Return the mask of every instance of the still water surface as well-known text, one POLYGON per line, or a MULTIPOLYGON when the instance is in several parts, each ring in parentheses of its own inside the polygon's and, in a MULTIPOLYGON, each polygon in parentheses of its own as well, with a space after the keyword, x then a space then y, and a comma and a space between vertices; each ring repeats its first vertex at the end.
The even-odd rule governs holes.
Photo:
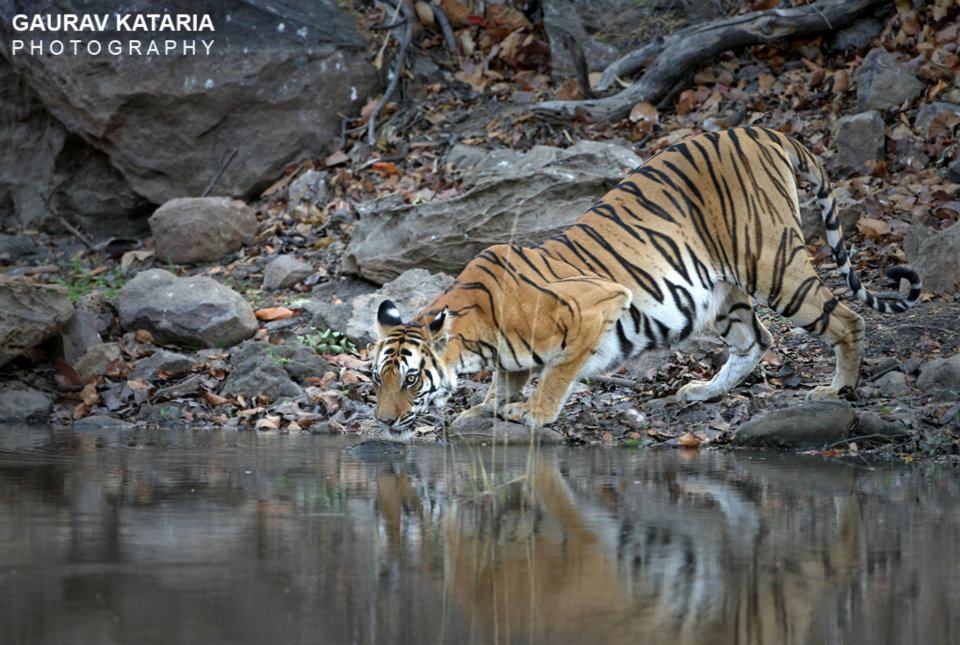
POLYGON ((873 643, 960 643, 960 479, 950 470, 931 475, 908 469, 845 464, 778 454, 574 449, 415 447, 387 459, 362 459, 344 452, 345 440, 208 432, 54 434, 44 430, 4 429, 0 436, 0 643, 374 643, 726 644, 873 643))

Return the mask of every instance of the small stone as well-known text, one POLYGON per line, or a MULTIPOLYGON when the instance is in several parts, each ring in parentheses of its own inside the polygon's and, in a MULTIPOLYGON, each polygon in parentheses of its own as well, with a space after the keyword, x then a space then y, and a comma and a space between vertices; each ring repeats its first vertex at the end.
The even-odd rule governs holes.
POLYGON ((73 366, 77 373, 85 383, 105 374, 110 364, 121 359, 121 348, 119 343, 102 343, 91 346, 73 366))
POLYGON ((220 197, 178 198, 164 203, 148 220, 155 242, 156 256, 160 261, 178 264, 189 264, 219 260, 228 254, 238 250, 256 235, 257 221, 252 209, 241 201, 220 197))
POLYGON ((860 110, 882 110, 898 107, 920 95, 925 86, 916 77, 905 64, 881 47, 871 49, 864 59, 856 75, 857 83, 858 106, 860 110))
POLYGON ((304 202, 323 207, 329 200, 329 195, 327 189, 327 174, 314 170, 307 170, 292 181, 288 188, 288 202, 289 206, 295 206, 304 202))
POLYGON ((75 313, 66 289, 60 286, 41 284, 24 277, 12 278, 0 275, 0 367, 44 341, 62 331, 75 313))
POLYGON ((189 356, 161 349, 149 356, 138 361, 130 373, 130 379, 152 382, 160 378, 162 372, 172 377, 178 376, 192 369, 196 361, 189 356))
POLYGON ((930 138, 932 133, 931 128, 935 121, 942 120, 951 120, 955 123, 960 123, 960 105, 940 102, 925 103, 918 111, 915 121, 915 128, 921 131, 925 137, 930 138))
POLYGON ((838 151, 837 162, 841 167, 856 169, 862 171, 868 169, 868 162, 884 159, 885 140, 883 119, 877 111, 872 110, 867 112, 843 117, 839 119, 837 124, 836 145, 838 151))
POLYGON ((193 347, 228 347, 253 335, 258 327, 252 308, 240 294, 208 277, 195 276, 179 278, 162 269, 152 269, 140 273, 124 286, 119 295, 120 320, 123 328, 130 331, 147 330, 160 342, 193 347))
POLYGON ((106 335, 113 323, 116 312, 103 295, 98 293, 91 293, 82 297, 74 303, 75 314, 61 334, 65 361, 71 364, 75 363, 89 348, 102 342, 102 338, 106 335))
POLYGON ((849 438, 857 419, 856 414, 848 403, 841 401, 813 401, 787 408, 771 411, 742 425, 733 437, 733 445, 752 447, 774 447, 800 449, 820 449, 826 446, 849 438))
POLYGON ((483 416, 479 415, 456 420, 450 427, 450 440, 469 445, 476 445, 488 443, 494 443, 498 445, 528 445, 533 441, 539 444, 556 444, 564 442, 564 437, 560 432, 548 427, 542 427, 534 430, 522 424, 503 420, 490 416, 483 416))
POLYGON ((856 436, 859 437, 870 435, 894 439, 910 436, 909 432, 905 426, 899 422, 886 420, 875 414, 871 413, 860 413, 857 418, 856 436))
POLYGON ((318 378, 332 369, 331 365, 313 350, 296 341, 291 341, 281 344, 274 344, 251 340, 243 343, 231 351, 230 362, 231 369, 242 369, 243 364, 251 364, 259 362, 274 362, 283 368, 291 379, 304 386, 309 378, 318 378))
POLYGON ((23 235, 12 235, 0 234, 0 263, 20 259, 38 253, 40 249, 39 245, 30 237, 23 235))
POLYGON ((916 383, 918 388, 922 392, 927 392, 936 388, 940 388, 955 394, 960 393, 960 352, 950 357, 933 360, 923 365, 916 383))
POLYGON ((877 19, 868 17, 863 19, 858 20, 851 25, 839 30, 835 32, 832 39, 832 43, 835 48, 844 51, 853 51, 863 48, 880 35, 883 29, 883 22, 877 19))
POLYGON ((903 396, 911 394, 911 390, 907 382, 907 376, 903 372, 897 371, 890 371, 874 381, 875 386, 879 389, 880 394, 885 397, 894 397, 903 396))
POLYGON ((304 280, 314 273, 313 266, 293 256, 287 255, 280 255, 266 265, 263 274, 263 290, 272 290, 289 288, 304 280))
POLYGON ((43 393, 27 386, 7 385, 0 389, 0 422, 42 423, 48 419, 52 406, 51 399, 43 393))

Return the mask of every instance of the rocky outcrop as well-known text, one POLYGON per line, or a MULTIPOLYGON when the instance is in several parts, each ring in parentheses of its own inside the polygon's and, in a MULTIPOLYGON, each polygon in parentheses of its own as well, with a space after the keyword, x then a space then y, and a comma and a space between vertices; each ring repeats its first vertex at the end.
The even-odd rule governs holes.
POLYGON ((800 449, 819 449, 833 443, 847 439, 855 429, 857 417, 851 406, 847 402, 831 401, 819 401, 771 411, 742 425, 735 434, 733 440, 733 445, 755 447, 774 447, 800 449))
MULTIPOLYGON (((357 113, 369 96, 378 94, 378 76, 368 61, 352 12, 341 3, 296 1, 270 5, 242 0, 207 3, 195 13, 209 13, 215 31, 146 34, 161 39, 196 40, 197 55, 173 54, 161 57, 141 55, 13 56, 10 50, 12 14, 48 13, 48 3, 30 0, 0 7, 0 51, 42 106, 17 134, 1 149, 29 150, 33 141, 43 144, 34 156, 35 174, 51 187, 61 158, 49 152, 65 150, 77 157, 97 152, 70 170, 92 193, 84 198, 104 202, 112 208, 88 212, 103 215, 107 227, 138 203, 161 204, 180 195, 200 195, 233 150, 237 151, 216 185, 216 193, 237 196, 255 194, 295 159, 320 155, 339 132, 340 114, 357 113), (200 40, 214 40, 208 56, 200 40), (106 186, 107 176, 118 180, 106 186)), ((165 13, 170 7, 157 0, 137 0, 123 6, 124 13, 165 13)), ((101 41, 119 40, 126 49, 130 40, 146 41, 144 32, 109 31, 97 33, 101 41)), ((57 4, 57 13, 89 14, 88 3, 66 0, 57 4)), ((63 33, 31 33, 32 38, 46 41, 63 37, 63 33)), ((30 211, 48 213, 35 198, 30 211)), ((18 212, 29 212, 26 204, 18 212)))
MULTIPOLYGON (((72 133, 50 114, 36 93, 12 67, 4 57, 0 55, 0 152, 0 225, 15 229, 38 226, 51 220, 55 213, 82 225, 94 235, 120 235, 141 231, 149 208, 147 200, 133 192, 117 169, 111 166, 108 156, 72 133)), ((4 49, 0 37, 0 54, 4 49)), ((0 31, 4 21, 0 18, 0 31)))
POLYGON ((156 256, 160 261, 178 264, 189 264, 219 260, 228 254, 236 251, 251 241, 256 233, 257 221, 252 209, 242 201, 216 197, 202 198, 177 198, 164 203, 148 220, 155 242, 156 256))
POLYGON ((493 244, 511 242, 522 244, 539 242, 572 223, 641 161, 631 150, 614 144, 584 141, 565 149, 538 145, 525 154, 512 152, 466 153, 462 148, 452 151, 454 166, 469 173, 464 184, 465 193, 452 199, 383 209, 369 208, 354 227, 344 260, 344 270, 383 285, 411 267, 456 274, 480 251, 493 244))
POLYGON ((36 283, 26 278, 11 278, 0 275, 0 367, 49 338, 60 332, 67 324, 74 314, 74 308, 64 287, 36 283))
POLYGON ((257 322, 252 309, 240 294, 208 277, 193 277, 179 278, 162 269, 153 269, 140 273, 124 286, 119 295, 119 309, 121 324, 127 331, 148 330, 159 342, 194 347, 228 347, 253 335, 257 328, 257 322))
POLYGON ((948 294, 956 293, 960 285, 960 223, 956 223, 945 230, 937 232, 921 224, 914 224, 908 230, 904 243, 908 260, 921 276, 926 291, 948 294))
POLYGON ((884 122, 879 113, 874 110, 842 117, 837 121, 836 145, 838 153, 837 158, 838 166, 863 171, 868 169, 868 162, 875 162, 884 159, 885 143, 884 122))
POLYGON ((907 101, 911 101, 923 91, 924 85, 912 72, 909 67, 883 48, 879 47, 869 50, 856 74, 858 106, 860 110, 883 110, 900 106, 907 101))

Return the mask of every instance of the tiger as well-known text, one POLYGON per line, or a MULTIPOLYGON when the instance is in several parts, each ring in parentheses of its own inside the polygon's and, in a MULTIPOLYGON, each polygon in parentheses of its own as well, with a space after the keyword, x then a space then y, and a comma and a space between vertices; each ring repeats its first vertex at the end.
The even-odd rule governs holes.
POLYGON ((856 298, 881 313, 901 313, 918 302, 923 285, 917 272, 903 264, 886 271, 899 290, 878 294, 865 288, 844 247, 834 192, 823 164, 805 146, 786 134, 762 127, 742 127, 695 135, 660 151, 639 165, 571 225, 538 245, 500 244, 487 248, 470 261, 450 286, 406 324, 393 301, 383 300, 375 313, 378 341, 371 348, 371 375, 376 394, 375 417, 394 434, 408 432, 417 417, 431 409, 442 409, 457 386, 460 375, 488 370, 494 374, 484 401, 462 412, 459 418, 490 414, 535 428, 555 422, 577 379, 609 370, 647 350, 668 347, 710 326, 727 345, 729 358, 710 380, 694 380, 681 387, 674 396, 683 402, 719 399, 750 375, 774 341, 756 313, 755 304, 764 305, 831 345, 836 361, 832 383, 812 388, 807 399, 835 399, 858 385, 865 325, 861 316, 840 302, 813 269, 802 232, 797 176, 811 184, 835 264, 856 298), (520 395, 534 375, 539 382, 525 401, 520 395), (910 283, 906 295, 900 290, 903 279, 910 283))

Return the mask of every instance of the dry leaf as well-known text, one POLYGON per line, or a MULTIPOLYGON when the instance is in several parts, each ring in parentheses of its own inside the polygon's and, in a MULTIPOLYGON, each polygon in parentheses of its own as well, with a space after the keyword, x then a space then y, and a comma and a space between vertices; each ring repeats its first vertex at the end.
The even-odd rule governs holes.
POLYGON ((338 150, 325 158, 324 162, 327 167, 331 167, 347 163, 349 160, 349 156, 342 150, 338 150))
POLYGON ((658 121, 658 111, 650 102, 640 102, 633 106, 630 113, 629 118, 631 122, 648 121, 655 123, 658 121))
POLYGON ((231 404, 233 402, 227 398, 213 393, 208 391, 204 391, 203 396, 208 403, 213 406, 219 406, 231 404))
POLYGON ((866 217, 861 217, 857 223, 858 230, 867 238, 876 240, 889 234, 889 226, 886 221, 874 218, 866 217))
POLYGON ((433 11, 428 3, 421 0, 415 3, 414 7, 420 21, 423 25, 431 27, 435 26, 435 19, 433 11))
POLYGON ((144 329, 140 329, 135 332, 134 336, 136 343, 144 343, 157 344, 155 339, 149 331, 144 329))
POLYGON ((89 407, 95 405, 101 399, 97 391, 97 386, 95 381, 92 381, 84 386, 80 393, 81 400, 89 407))
POLYGON ((275 430, 280 428, 280 421, 281 417, 278 415, 276 416, 266 415, 258 420, 255 425, 255 429, 260 430, 275 430))
POLYGON ((269 308, 263 308, 256 311, 255 314, 258 320, 271 321, 282 320, 292 318, 295 314, 294 310, 284 307, 271 307, 269 308))

